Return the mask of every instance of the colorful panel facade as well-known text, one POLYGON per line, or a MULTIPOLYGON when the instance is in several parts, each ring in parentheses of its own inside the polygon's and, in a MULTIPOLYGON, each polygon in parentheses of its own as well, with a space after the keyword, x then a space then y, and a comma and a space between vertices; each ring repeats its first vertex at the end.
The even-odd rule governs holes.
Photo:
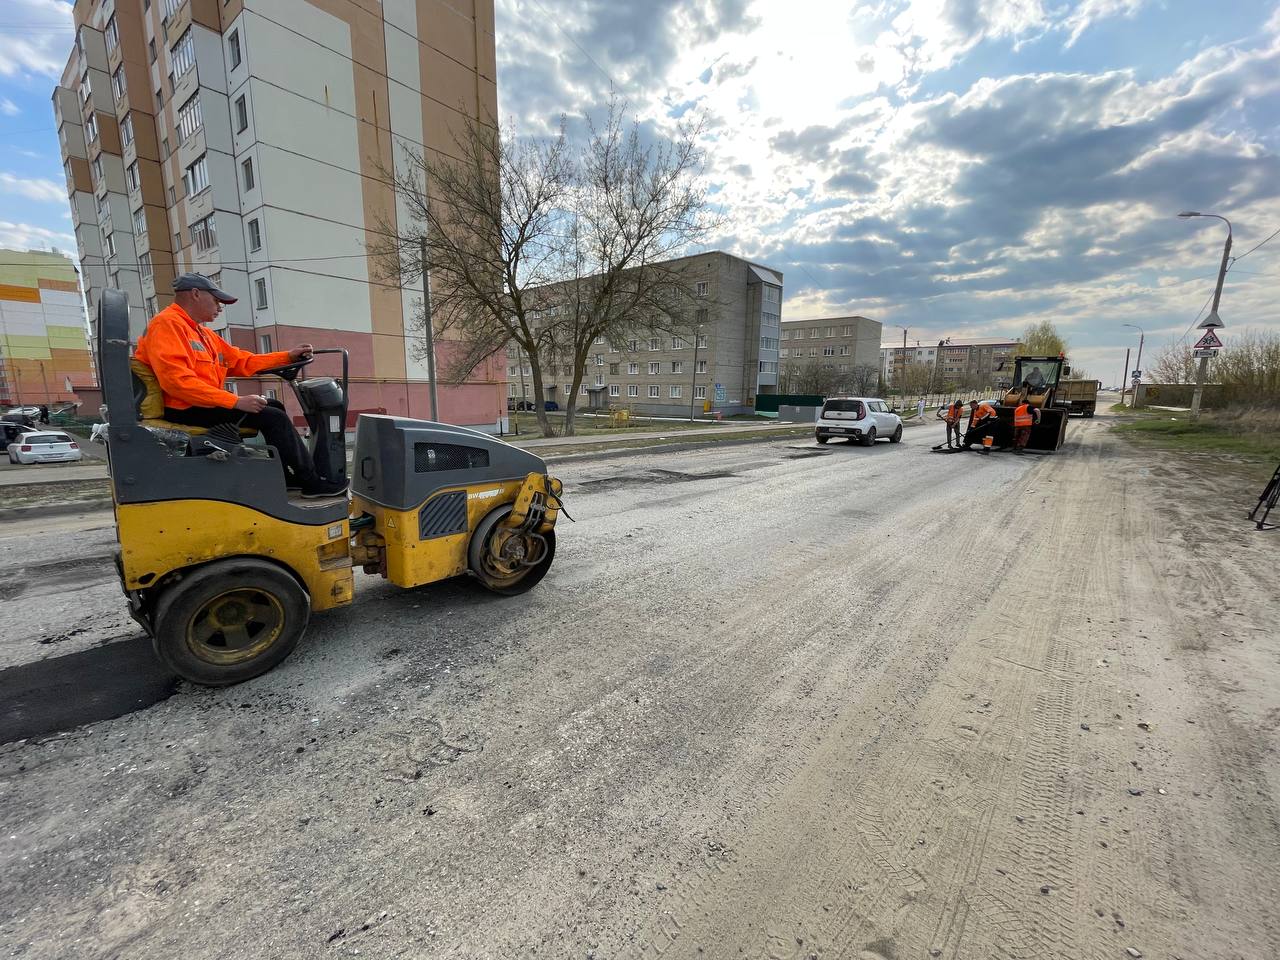
POLYGON ((96 382, 87 335, 84 310, 72 261, 58 254, 0 250, 0 408, 24 405, 51 405, 78 400, 75 389, 94 386, 96 382))

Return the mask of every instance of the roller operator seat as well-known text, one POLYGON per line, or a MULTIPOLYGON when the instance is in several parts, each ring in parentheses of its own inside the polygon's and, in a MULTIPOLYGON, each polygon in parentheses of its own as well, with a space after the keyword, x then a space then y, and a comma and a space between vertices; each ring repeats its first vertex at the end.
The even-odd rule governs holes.
MULTIPOLYGON (((130 361, 135 409, 142 427, 179 431, 195 437, 206 434, 210 428, 176 423, 164 419, 164 406, 162 390, 154 373, 149 366, 134 357, 130 361)), ((239 431, 242 438, 257 436, 257 430, 242 427, 239 431)))

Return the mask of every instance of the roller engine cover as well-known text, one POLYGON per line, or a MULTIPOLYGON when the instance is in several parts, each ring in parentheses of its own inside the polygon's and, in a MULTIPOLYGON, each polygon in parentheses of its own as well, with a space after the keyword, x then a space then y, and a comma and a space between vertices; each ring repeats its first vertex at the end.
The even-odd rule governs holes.
POLYGON ((480 431, 442 423, 363 413, 357 423, 351 483, 352 493, 394 510, 409 510, 423 503, 435 492, 444 488, 509 480, 522 480, 530 473, 546 473, 546 464, 541 458, 480 431))

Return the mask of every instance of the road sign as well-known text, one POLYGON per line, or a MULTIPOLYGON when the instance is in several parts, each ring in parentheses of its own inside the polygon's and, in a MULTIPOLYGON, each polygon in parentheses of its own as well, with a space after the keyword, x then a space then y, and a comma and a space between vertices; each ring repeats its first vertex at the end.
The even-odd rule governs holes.
POLYGON ((1216 310, 1210 313, 1208 317, 1197 326, 1201 329, 1207 329, 1220 328, 1226 325, 1220 318, 1216 310))
POLYGON ((717 383, 714 386, 714 391, 715 401, 722 403, 726 401, 726 392, 723 384, 717 383))
POLYGON ((1194 345, 1193 350, 1200 350, 1214 348, 1221 348, 1223 345, 1214 328, 1208 328, 1203 335, 1194 345))
POLYGON ((1141 375, 1141 370, 1138 369, 1134 369, 1131 374, 1131 378, 1135 380, 1140 379, 1141 375))
POLYGON ((1218 351, 1210 348, 1197 348, 1193 350, 1193 358, 1198 359, 1211 359, 1216 357, 1218 351))

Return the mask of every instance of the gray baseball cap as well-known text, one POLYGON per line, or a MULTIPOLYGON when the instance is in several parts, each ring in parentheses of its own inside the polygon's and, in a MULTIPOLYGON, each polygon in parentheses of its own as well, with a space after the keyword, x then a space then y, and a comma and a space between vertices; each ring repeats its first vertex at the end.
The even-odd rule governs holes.
POLYGON ((216 299, 225 304, 237 303, 237 298, 221 290, 207 277, 199 273, 184 273, 177 276, 172 284, 175 292, 187 290, 204 290, 211 293, 216 299))

